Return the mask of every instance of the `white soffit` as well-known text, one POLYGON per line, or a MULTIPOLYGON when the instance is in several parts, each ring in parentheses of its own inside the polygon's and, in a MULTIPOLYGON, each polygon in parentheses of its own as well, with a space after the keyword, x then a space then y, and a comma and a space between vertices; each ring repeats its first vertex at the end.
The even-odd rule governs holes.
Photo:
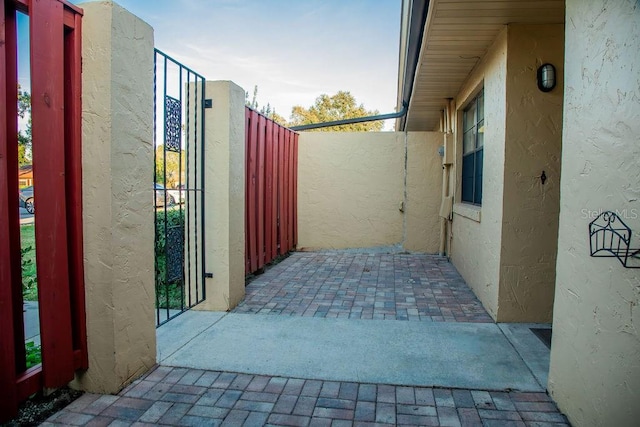
POLYGON ((565 1, 561 0, 431 0, 420 53, 406 125, 406 131, 423 131, 438 130, 441 112, 444 108, 447 98, 454 98, 472 70, 484 55, 504 26, 511 23, 564 23, 565 1))

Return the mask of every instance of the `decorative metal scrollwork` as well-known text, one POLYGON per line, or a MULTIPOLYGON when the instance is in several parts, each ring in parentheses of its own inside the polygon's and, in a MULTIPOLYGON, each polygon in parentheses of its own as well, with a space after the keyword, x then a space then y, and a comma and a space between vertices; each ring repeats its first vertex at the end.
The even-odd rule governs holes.
POLYGON ((178 280, 182 280, 184 265, 184 228, 180 225, 176 226, 168 227, 166 233, 166 243, 165 247, 166 255, 166 266, 167 282, 170 283, 178 280))
POLYGON ((595 219, 589 224, 590 248, 590 255, 593 257, 615 257, 627 268, 640 268, 640 249, 632 249, 632 231, 615 212, 609 211, 604 211, 595 219))
POLYGON ((169 96, 165 96, 165 146, 167 151, 177 152, 181 151, 182 119, 182 108, 181 103, 179 100, 169 96))

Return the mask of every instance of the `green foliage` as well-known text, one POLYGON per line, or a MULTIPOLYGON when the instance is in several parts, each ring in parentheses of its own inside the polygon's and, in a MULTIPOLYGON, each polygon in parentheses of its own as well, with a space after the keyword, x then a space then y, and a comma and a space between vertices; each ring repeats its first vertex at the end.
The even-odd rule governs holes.
POLYGON ((22 273, 23 295, 24 300, 29 301, 37 301, 38 297, 37 286, 37 274, 35 260, 35 230, 33 224, 21 226, 21 261, 22 273))
MULTIPOLYGON (((319 96, 311 107, 307 109, 300 106, 294 106, 292 110, 290 126, 319 123, 375 115, 379 114, 378 110, 368 111, 362 104, 358 105, 354 97, 347 91, 340 91, 331 97, 325 94, 319 96)), ((372 131, 381 131, 384 125, 382 121, 375 121, 315 129, 309 131, 347 131, 351 132, 372 131)))
POLYGON ((257 96, 258 90, 258 86, 256 85, 255 84, 253 93, 253 97, 251 101, 249 101, 249 94, 247 90, 245 93, 245 102, 246 106, 255 110, 259 109, 258 108, 257 96))
POLYGON ((261 111, 266 117, 281 125, 282 126, 287 127, 289 126, 285 118, 276 113, 275 109, 271 110, 271 108, 269 104, 267 104, 267 107, 266 111, 261 111))
POLYGON ((166 244, 165 227, 176 226, 184 227, 184 211, 178 208, 171 208, 166 210, 166 223, 165 220, 165 210, 156 211, 155 255, 156 262, 155 264, 156 294, 157 308, 181 309, 183 305, 183 298, 184 294, 183 290, 184 284, 182 281, 177 281, 168 283, 166 279, 167 275, 166 256, 166 244), (170 302, 167 308, 167 296, 170 302))
POLYGON ((31 102, 31 95, 25 91, 22 91, 20 85, 18 85, 18 116, 23 119, 28 116, 28 123, 25 131, 19 131, 18 138, 19 166, 31 163, 32 133, 31 102))
POLYGON ((156 148, 156 154, 155 171, 156 183, 164 184, 166 188, 176 188, 180 182, 185 182, 186 168, 186 153, 184 150, 180 153, 170 151, 164 152, 164 145, 161 145, 156 148), (166 163, 166 175, 165 172, 165 161, 166 163), (182 179, 179 178, 182 173, 182 179))
POLYGON ((258 89, 258 85, 254 86, 253 96, 251 101, 249 101, 249 93, 245 91, 245 104, 250 108, 260 113, 266 117, 285 127, 288 126, 286 119, 278 114, 275 109, 271 107, 270 103, 266 103, 268 104, 260 109, 257 101, 258 89))
POLYGON ((36 365, 40 364, 42 360, 41 357, 41 345, 35 345, 34 341, 30 341, 25 343, 26 357, 26 368, 28 369, 36 365))
POLYGON ((25 248, 21 248, 21 256, 22 278, 23 295, 24 299, 30 301, 37 300, 37 277, 35 273, 35 265, 34 261, 31 257, 31 252, 35 251, 31 245, 25 248))

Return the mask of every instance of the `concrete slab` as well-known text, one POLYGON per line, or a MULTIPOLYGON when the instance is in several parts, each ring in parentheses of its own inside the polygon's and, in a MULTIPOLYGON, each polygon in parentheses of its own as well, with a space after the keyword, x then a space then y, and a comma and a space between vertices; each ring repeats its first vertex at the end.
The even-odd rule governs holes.
POLYGON ((24 301, 24 326, 25 342, 33 341, 36 345, 40 345, 40 334, 39 327, 40 329, 39 318, 39 306, 37 301, 24 301))
MULTIPOLYGON (((289 377, 370 383, 496 390, 543 391, 540 385, 496 324, 442 323, 316 318, 237 314, 232 313, 225 316, 181 348, 162 360, 163 365, 289 377)), ((207 313, 191 312, 191 323, 203 325, 207 313)), ((178 333, 171 333, 172 339, 182 339, 178 333)))
POLYGON ((165 322, 169 319, 182 313, 183 312, 182 310, 172 309, 167 309, 169 310, 162 308, 160 309, 159 320, 157 312, 155 317, 156 319, 156 327, 158 327, 158 324, 161 323, 165 322))
POLYGON ((507 338, 512 344, 534 376, 542 388, 546 391, 548 379, 548 374, 550 359, 550 350, 531 330, 530 328, 551 329, 551 324, 521 323, 503 323, 498 325, 507 338))
POLYGON ((196 337, 212 326, 228 313, 224 312, 196 311, 190 310, 173 319, 156 329, 157 349, 157 361, 159 364, 178 350, 188 344, 196 337))

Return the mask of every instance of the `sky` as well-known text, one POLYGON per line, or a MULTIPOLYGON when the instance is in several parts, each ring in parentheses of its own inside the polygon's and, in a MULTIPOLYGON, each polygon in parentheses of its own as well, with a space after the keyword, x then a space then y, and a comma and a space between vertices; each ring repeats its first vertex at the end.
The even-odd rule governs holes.
MULTIPOLYGON (((277 113, 288 119, 294 105, 311 106, 319 95, 324 93, 332 95, 341 90, 350 91, 368 110, 378 110, 381 114, 395 111, 396 106, 400 16, 401 0, 116 0, 119 4, 154 27, 155 46, 202 75, 208 80, 231 80, 245 89, 252 97, 254 86, 258 86, 258 102, 260 107, 270 103, 277 113)), ((394 124, 392 119, 384 128, 391 130, 394 124)), ((82 1, 71 1, 82 6, 82 1)))

